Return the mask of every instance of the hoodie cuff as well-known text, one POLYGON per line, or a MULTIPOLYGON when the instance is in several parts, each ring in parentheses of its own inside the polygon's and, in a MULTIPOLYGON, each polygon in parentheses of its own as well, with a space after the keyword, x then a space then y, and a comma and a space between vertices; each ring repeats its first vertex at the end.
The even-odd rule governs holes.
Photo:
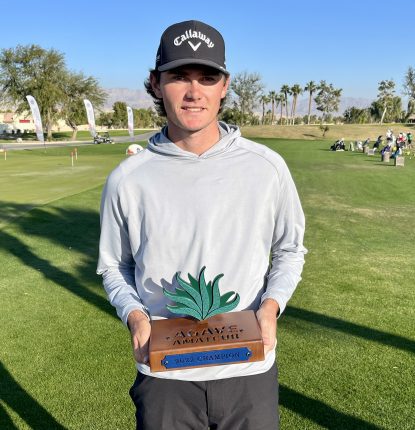
POLYGON ((142 313, 146 315, 149 320, 150 320, 150 316, 148 308, 144 306, 137 306, 137 304, 133 304, 126 306, 122 311, 121 315, 119 314, 120 317, 124 324, 124 325, 128 327, 128 317, 131 312, 135 310, 141 311, 142 313))

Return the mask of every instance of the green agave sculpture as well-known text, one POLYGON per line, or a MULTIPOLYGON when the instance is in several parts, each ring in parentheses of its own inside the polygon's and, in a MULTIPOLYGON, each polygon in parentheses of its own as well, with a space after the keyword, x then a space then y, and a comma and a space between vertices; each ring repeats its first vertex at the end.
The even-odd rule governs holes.
POLYGON ((176 287, 174 293, 163 288, 163 294, 173 301, 177 304, 166 306, 172 313, 189 315, 199 320, 203 320, 217 314, 227 312, 233 310, 238 304, 240 300, 239 294, 234 292, 228 292, 221 296, 219 290, 219 281, 224 275, 220 274, 215 277, 213 281, 206 282, 204 274, 206 267, 203 267, 199 273, 198 280, 188 273, 189 282, 187 282, 180 277, 180 272, 177 272, 175 276, 180 287, 176 287))

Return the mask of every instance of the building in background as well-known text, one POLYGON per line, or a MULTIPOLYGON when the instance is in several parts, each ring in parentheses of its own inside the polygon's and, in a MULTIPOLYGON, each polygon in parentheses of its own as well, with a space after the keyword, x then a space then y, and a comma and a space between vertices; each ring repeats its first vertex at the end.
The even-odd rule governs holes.
POLYGON ((9 132, 7 133, 17 132, 18 129, 22 132, 27 131, 34 131, 35 128, 33 118, 25 114, 19 114, 11 112, 0 112, 0 133, 9 132))

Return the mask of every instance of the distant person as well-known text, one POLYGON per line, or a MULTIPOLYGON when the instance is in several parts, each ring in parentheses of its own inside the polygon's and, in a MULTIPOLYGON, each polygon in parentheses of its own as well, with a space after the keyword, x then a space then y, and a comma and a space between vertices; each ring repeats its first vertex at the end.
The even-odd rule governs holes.
POLYGON ((382 135, 379 135, 376 141, 374 142, 373 149, 378 150, 379 150, 380 147, 382 143, 382 135))
POLYGON ((369 137, 364 141, 363 146, 366 147, 364 146, 369 146, 370 144, 370 138, 369 137))
POLYGON ((386 141, 388 142, 392 142, 393 140, 393 131, 390 129, 388 129, 386 133, 386 141))
POLYGON ((345 149, 344 138, 338 140, 329 148, 333 151, 344 151, 345 149))
POLYGON ((396 158, 397 156, 402 155, 402 148, 398 146, 396 146, 394 151, 390 151, 392 152, 390 158, 396 158))
POLYGON ((413 136, 412 138, 412 133, 409 131, 407 134, 407 147, 408 149, 412 149, 412 142, 413 136))
POLYGON ((387 143, 381 151, 381 155, 383 156, 385 152, 391 152, 392 149, 391 144, 392 143, 387 143))
POLYGON ((406 141, 406 137, 401 131, 398 136, 396 140, 394 151, 392 155, 391 154, 391 158, 394 158, 399 155, 402 155, 402 149, 404 148, 406 141))

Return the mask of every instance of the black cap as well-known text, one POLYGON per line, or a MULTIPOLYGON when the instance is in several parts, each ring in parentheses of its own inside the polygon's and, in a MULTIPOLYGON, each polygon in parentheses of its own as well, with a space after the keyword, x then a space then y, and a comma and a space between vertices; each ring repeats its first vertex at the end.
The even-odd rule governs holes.
POLYGON ((225 63, 225 45, 222 35, 214 28, 200 21, 191 20, 174 24, 166 29, 162 35, 157 53, 155 68, 159 71, 166 71, 181 66, 192 64, 199 64, 209 66, 229 75, 225 63))

